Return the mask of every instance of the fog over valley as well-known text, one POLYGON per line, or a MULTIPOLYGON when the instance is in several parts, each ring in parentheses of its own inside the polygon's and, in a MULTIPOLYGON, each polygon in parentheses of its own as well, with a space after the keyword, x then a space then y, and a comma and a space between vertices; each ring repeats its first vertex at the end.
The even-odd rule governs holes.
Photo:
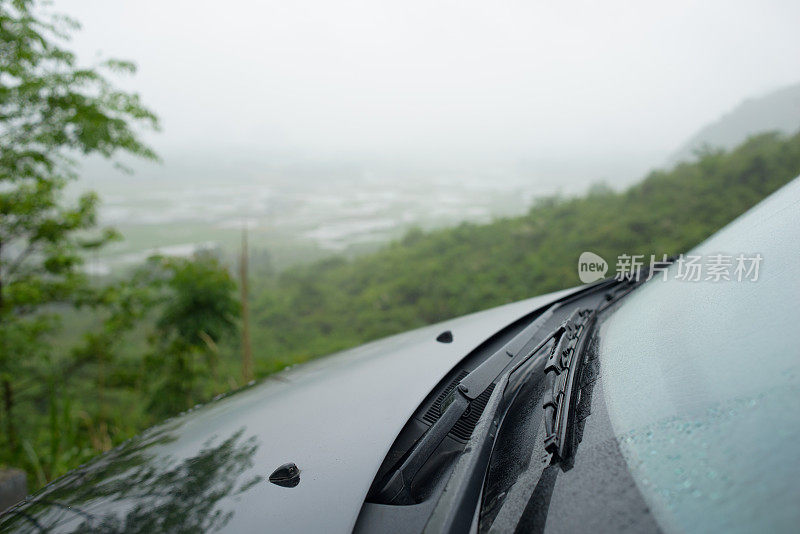
MULTIPOLYGON (((428 228, 525 212, 534 198, 554 194, 577 195, 599 181, 621 190, 650 171, 689 156, 697 133, 744 102, 798 82, 800 56, 785 51, 800 49, 800 36, 793 26, 800 16, 797 2, 673 2, 669 6, 581 2, 558 6, 513 2, 499 6, 476 2, 268 2, 142 1, 131 3, 56 0, 52 9, 67 11, 84 25, 70 45, 88 65, 110 56, 133 60, 139 69, 135 77, 114 76, 114 82, 137 93, 161 118, 162 130, 145 136, 162 159, 161 165, 134 162, 134 175, 122 175, 103 161, 85 161, 77 190, 92 188, 103 197, 102 222, 119 227, 127 239, 100 253, 94 268, 99 272, 162 247, 190 250, 192 244, 213 244, 235 253, 243 225, 250 229, 254 249, 268 249, 278 266, 338 252, 363 250, 400 236, 410 227, 428 228)), ((792 130, 785 106, 765 121, 729 121, 735 131, 773 126, 792 130)), ((712 143, 731 138, 724 124, 706 136, 712 143)))

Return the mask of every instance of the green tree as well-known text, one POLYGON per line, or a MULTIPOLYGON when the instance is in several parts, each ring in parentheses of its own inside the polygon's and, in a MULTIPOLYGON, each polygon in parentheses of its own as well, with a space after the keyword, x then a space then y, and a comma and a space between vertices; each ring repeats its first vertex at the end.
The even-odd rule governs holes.
POLYGON ((236 283, 227 269, 211 254, 199 254, 192 258, 151 258, 150 265, 161 275, 156 276, 164 288, 161 297, 162 304, 156 319, 155 352, 148 357, 149 367, 162 378, 155 384, 154 394, 150 398, 149 410, 158 416, 171 415, 192 405, 200 394, 198 387, 202 377, 215 374, 216 361, 218 353, 217 345, 225 335, 235 331, 240 310, 240 304, 235 295, 236 283))
POLYGON ((148 159, 156 159, 154 152, 143 143, 137 133, 143 129, 158 127, 157 117, 141 104, 138 96, 115 89, 105 76, 110 72, 134 73, 134 64, 111 60, 87 68, 79 65, 75 55, 63 47, 71 33, 80 27, 74 20, 47 12, 45 7, 32 0, 0 0, 0 380, 3 392, 4 435, 9 449, 18 447, 13 416, 15 379, 32 356, 50 350, 41 343, 44 333, 53 328, 55 317, 44 312, 46 305, 73 302, 76 296, 88 288, 80 267, 83 252, 101 246, 116 235, 112 229, 96 230, 98 197, 91 192, 81 196, 74 205, 64 206, 64 187, 76 177, 77 157, 94 154, 109 158, 125 153, 148 159))
MULTIPOLYGON (((127 341, 126 335, 147 320, 153 308, 159 301, 161 280, 154 278, 155 274, 147 269, 138 269, 132 275, 100 288, 91 294, 86 302, 80 302, 84 307, 92 310, 97 317, 95 328, 83 333, 82 343, 73 349, 71 356, 65 363, 71 368, 81 368, 93 365, 97 403, 96 424, 103 425, 107 418, 105 397, 107 376, 116 363, 120 346, 127 341)), ((68 371, 61 375, 70 375, 68 371)))

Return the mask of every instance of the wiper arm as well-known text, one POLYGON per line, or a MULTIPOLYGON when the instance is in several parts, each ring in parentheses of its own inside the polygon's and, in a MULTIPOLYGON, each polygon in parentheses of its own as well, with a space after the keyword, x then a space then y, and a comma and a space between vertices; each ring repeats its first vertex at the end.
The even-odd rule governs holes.
MULTIPOLYGON (((603 291, 604 295, 576 304, 579 309, 543 340, 544 345, 534 350, 532 355, 551 344, 548 352, 536 357, 529 371, 539 370, 543 367, 558 366, 559 374, 555 370, 545 373, 546 378, 551 384, 551 408, 545 408, 546 438, 550 438, 545 445, 551 452, 551 462, 561 461, 571 454, 572 440, 570 429, 575 417, 570 413, 576 410, 581 373, 580 366, 584 359, 583 354, 599 314, 632 291, 648 278, 640 272, 638 276, 600 282, 562 300, 561 307, 570 302, 577 301, 603 291), (562 379, 565 386, 562 391, 560 384, 562 379), (553 389, 558 382, 560 389, 553 389), (571 383, 571 390, 565 387, 571 383), (547 361, 541 361, 546 355, 547 361)), ((478 512, 484 477, 491 455, 491 443, 496 437, 502 414, 497 410, 504 410, 500 397, 510 378, 518 373, 518 380, 525 380, 528 375, 520 372, 527 359, 522 359, 499 377, 493 394, 471 441, 471 449, 456 463, 438 502, 431 515, 425 531, 453 533, 464 532, 471 528, 478 512)))
POLYGON ((441 403, 441 416, 413 446, 396 469, 392 470, 375 495, 381 502, 395 504, 412 504, 411 484, 417 474, 467 409, 471 401, 475 399, 502 375, 508 369, 516 369, 538 352, 555 338, 559 338, 564 331, 564 324, 536 343, 536 334, 552 316, 554 312, 567 302, 621 283, 617 280, 609 279, 589 287, 551 305, 529 325, 462 379, 441 403))
MULTIPOLYGON (((633 281, 626 280, 607 279, 586 288, 566 298, 551 305, 530 324, 505 345, 488 358, 461 380, 457 386, 443 402, 443 406, 447 406, 457 391, 469 400, 474 400, 507 369, 516 369, 547 344, 551 339, 559 337, 562 332, 563 324, 534 346, 535 335, 560 307, 572 301, 611 287, 627 288, 633 281)), ((609 300, 617 298, 616 292, 608 293, 609 300)))
POLYGON ((513 363, 523 361, 536 352, 550 340, 552 336, 542 341, 531 350, 525 350, 532 342, 533 336, 552 315, 559 303, 551 306, 511 340, 461 380, 441 403, 441 416, 414 445, 400 465, 391 474, 376 495, 383 502, 395 504, 410 504, 414 502, 410 491, 411 483, 419 471, 467 409, 470 403, 492 384, 503 371, 513 363), (522 354, 526 354, 524 359, 515 358, 522 354))

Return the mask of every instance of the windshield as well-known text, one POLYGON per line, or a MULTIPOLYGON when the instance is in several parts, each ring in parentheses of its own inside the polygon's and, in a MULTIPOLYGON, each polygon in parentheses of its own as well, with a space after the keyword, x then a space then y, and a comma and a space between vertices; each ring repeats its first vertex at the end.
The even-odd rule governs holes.
POLYGON ((690 253, 705 258, 718 255, 762 255, 757 279, 707 280, 704 272, 701 281, 679 280, 680 265, 671 266, 668 280, 653 279, 628 298, 600 329, 600 346, 603 384, 614 431, 634 478, 663 529, 669 532, 756 531, 792 531, 800 520, 800 358, 800 271, 797 248, 800 243, 800 179, 795 180, 690 253))

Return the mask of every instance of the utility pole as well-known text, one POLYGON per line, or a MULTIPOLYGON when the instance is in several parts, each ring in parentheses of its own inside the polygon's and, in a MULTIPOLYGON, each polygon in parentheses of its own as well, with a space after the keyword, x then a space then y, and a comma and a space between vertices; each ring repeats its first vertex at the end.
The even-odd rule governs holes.
POLYGON ((242 369, 243 382, 248 383, 253 380, 253 362, 250 338, 248 291, 248 254, 247 231, 246 221, 243 227, 240 266, 240 274, 242 329, 242 348, 243 352, 242 369))

